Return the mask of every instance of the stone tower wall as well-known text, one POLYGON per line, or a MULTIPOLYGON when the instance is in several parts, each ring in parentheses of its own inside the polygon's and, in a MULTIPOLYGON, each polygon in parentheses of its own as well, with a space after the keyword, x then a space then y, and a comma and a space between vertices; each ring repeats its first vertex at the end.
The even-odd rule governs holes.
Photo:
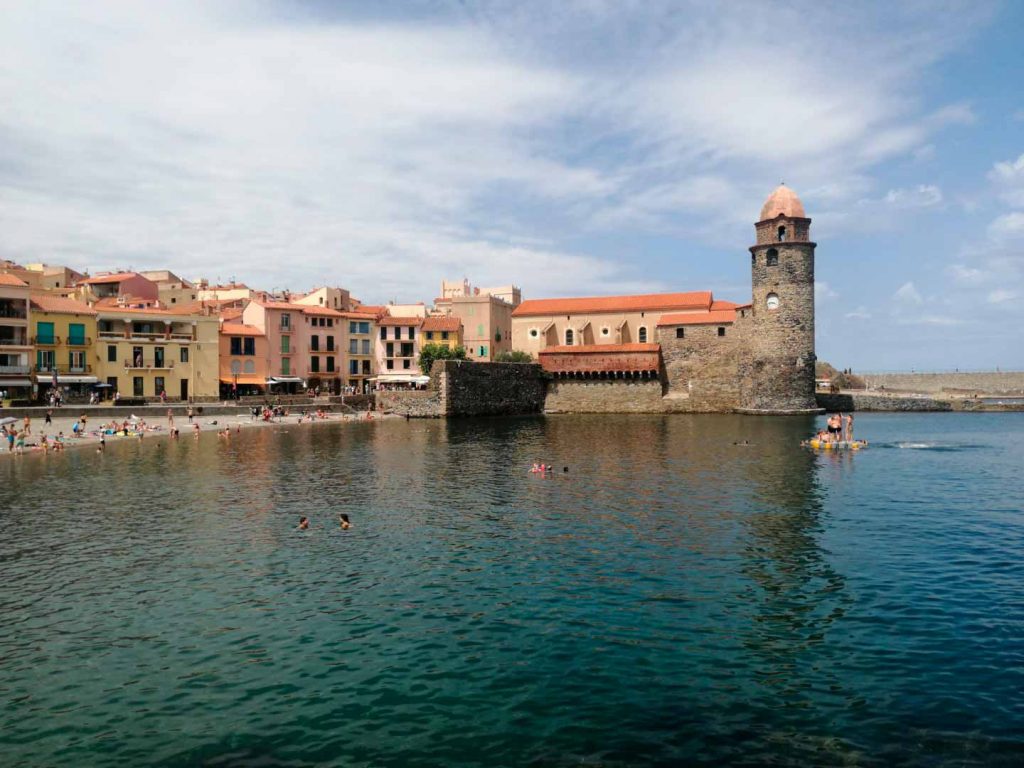
POLYGON ((795 411, 815 408, 814 381, 815 348, 814 341, 814 258, 815 244, 806 240, 809 231, 804 224, 810 220, 780 217, 770 222, 761 222, 757 226, 759 244, 752 247, 752 308, 748 342, 750 354, 741 361, 740 369, 742 409, 770 411, 795 411), (760 242, 763 234, 777 234, 779 224, 787 225, 787 236, 799 234, 801 239, 760 242), (767 298, 772 292, 778 295, 781 304, 775 311, 767 308, 767 298), (778 264, 768 266, 768 252, 771 248, 778 252, 778 264))

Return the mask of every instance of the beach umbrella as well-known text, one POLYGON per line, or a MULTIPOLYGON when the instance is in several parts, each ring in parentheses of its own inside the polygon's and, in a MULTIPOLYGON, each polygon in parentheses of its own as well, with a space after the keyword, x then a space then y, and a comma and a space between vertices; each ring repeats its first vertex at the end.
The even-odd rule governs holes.
POLYGON ((93 385, 96 388, 112 388, 113 385, 103 382, 105 383, 97 383, 93 385))
POLYGON ((18 420, 12 417, 5 417, 0 419, 0 426, 5 426, 9 424, 16 423, 18 420))

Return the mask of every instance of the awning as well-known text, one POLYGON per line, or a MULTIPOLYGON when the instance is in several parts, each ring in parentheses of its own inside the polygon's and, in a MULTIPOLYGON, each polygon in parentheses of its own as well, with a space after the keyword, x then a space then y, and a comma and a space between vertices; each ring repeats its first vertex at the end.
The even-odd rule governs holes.
POLYGON ((303 383, 303 379, 299 377, 285 376, 280 376, 276 377, 267 377, 266 384, 300 383, 303 383))
POLYGON ((398 383, 425 384, 429 383, 430 377, 425 375, 413 376, 407 376, 396 374, 384 374, 368 380, 380 383, 398 383))
MULTIPOLYGON (((99 379, 95 376, 83 375, 58 375, 57 379, 59 384, 93 384, 98 383, 99 379)), ((52 383, 52 376, 50 380, 52 383)))
POLYGON ((249 375, 238 374, 240 375, 220 376, 221 383, 230 385, 236 383, 240 385, 250 385, 265 386, 267 382, 262 376, 247 374, 249 375))
POLYGON ((30 379, 22 378, 10 378, 0 377, 0 386, 5 387, 32 387, 32 382, 30 379))

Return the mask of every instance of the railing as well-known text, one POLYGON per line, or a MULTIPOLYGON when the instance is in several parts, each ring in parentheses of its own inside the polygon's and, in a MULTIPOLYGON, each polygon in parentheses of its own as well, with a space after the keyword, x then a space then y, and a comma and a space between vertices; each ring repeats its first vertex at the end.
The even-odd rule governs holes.
POLYGON ((7 311, 0 309, 0 319, 27 320, 27 315, 23 313, 7 311))
POLYGON ((147 360, 138 361, 124 360, 124 367, 127 369, 132 369, 136 370, 143 369, 174 369, 174 360, 166 360, 162 363, 158 364, 154 361, 145 361, 147 360))
POLYGON ((88 346, 92 344, 92 339, 89 337, 69 337, 66 342, 68 346, 88 346))
POLYGON ((28 336, 13 336, 11 337, 0 337, 0 346, 30 346, 29 342, 30 340, 28 336))
POLYGON ((87 364, 79 366, 65 365, 48 365, 45 364, 34 366, 34 369, 37 374, 51 374, 55 372, 59 375, 62 374, 87 374, 92 372, 91 366, 87 364))
POLYGON ((15 375, 25 375, 29 374, 31 370, 31 366, 25 365, 0 365, 0 374, 15 375))
POLYGON ((293 333, 293 328, 289 325, 282 325, 277 329, 282 333, 293 333))
POLYGON ((59 345, 61 341, 60 337, 50 336, 36 336, 32 338, 32 345, 42 345, 46 346, 51 345, 59 345))
POLYGON ((122 331, 112 331, 98 330, 98 338, 113 338, 120 339, 127 338, 126 334, 122 331))
POLYGON ((193 335, 190 333, 171 333, 167 336, 172 340, 187 341, 193 340, 193 335))

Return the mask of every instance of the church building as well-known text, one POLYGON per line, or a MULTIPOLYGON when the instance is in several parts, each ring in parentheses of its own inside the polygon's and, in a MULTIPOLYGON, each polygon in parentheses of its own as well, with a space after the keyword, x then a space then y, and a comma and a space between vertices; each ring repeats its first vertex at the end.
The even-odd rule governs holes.
POLYGON ((550 411, 591 412, 696 412, 801 413, 815 411, 814 382, 814 257, 816 244, 810 240, 810 222, 797 195, 782 184, 767 198, 755 227, 755 244, 750 247, 752 294, 750 302, 738 303, 716 299, 710 291, 585 298, 524 300, 512 314, 513 349, 530 352, 550 375, 546 408, 550 411))

